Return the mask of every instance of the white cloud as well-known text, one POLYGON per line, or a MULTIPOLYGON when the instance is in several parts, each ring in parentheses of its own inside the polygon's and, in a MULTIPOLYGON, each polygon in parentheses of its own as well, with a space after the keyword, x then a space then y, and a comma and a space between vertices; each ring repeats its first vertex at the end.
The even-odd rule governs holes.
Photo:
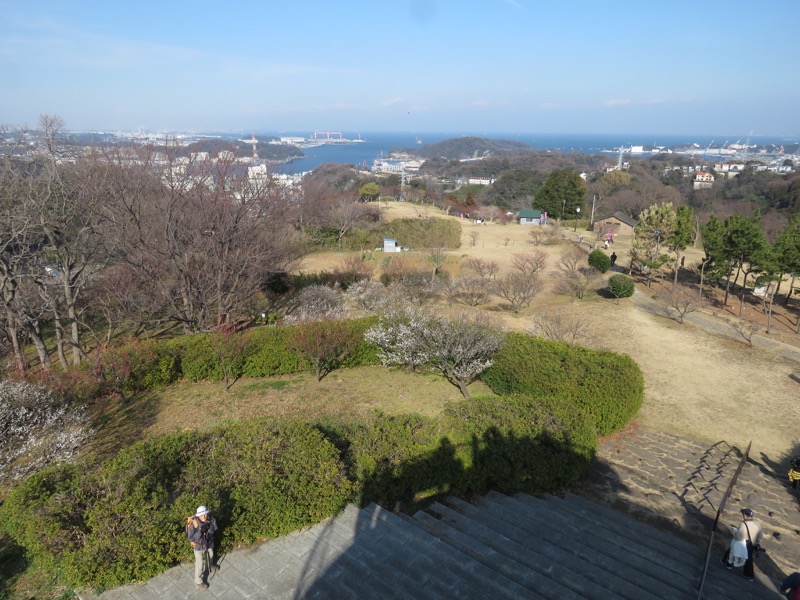
POLYGON ((604 106, 612 107, 615 106, 620 106, 629 105, 633 102, 629 99, 610 99, 603 102, 604 106))
POLYGON ((410 104, 410 101, 407 99, 399 97, 387 99, 380 103, 383 106, 393 106, 403 104, 410 104))

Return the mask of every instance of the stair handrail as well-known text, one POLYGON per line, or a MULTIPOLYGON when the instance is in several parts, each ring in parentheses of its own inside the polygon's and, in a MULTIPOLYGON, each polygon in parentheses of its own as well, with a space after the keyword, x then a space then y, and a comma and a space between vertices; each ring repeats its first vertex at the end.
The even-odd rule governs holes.
POLYGON ((727 488, 720 501, 711 530, 707 547, 704 568, 698 590, 697 600, 702 600, 703 589, 711 556, 715 534, 716 533, 719 520, 724 511, 727 501, 731 494, 745 463, 747 462, 753 441, 750 441, 733 475, 727 488))

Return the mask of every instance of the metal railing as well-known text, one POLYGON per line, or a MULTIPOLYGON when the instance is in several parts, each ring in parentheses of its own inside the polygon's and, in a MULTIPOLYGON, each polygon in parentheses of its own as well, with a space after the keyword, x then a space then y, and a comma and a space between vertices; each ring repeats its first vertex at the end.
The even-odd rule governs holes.
POLYGON ((743 455, 719 504, 711 530, 707 547, 704 568, 698 590, 697 600, 702 600, 703 589, 706 577, 718 523, 719 520, 724 511, 727 501, 731 494, 745 463, 747 462, 752 444, 752 440, 748 445, 743 455))

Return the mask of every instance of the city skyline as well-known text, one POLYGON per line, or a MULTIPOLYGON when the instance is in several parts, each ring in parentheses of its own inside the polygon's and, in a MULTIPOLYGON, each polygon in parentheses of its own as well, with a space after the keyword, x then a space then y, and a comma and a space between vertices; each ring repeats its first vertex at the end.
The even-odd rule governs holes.
POLYGON ((359 0, 337 3, 309 0, 281 3, 141 2, 134 4, 0 0, 4 17, 0 24, 0 74, 5 82, 0 97, 0 124, 35 127, 40 114, 59 115, 70 130, 187 130, 298 131, 302 130, 503 133, 659 133, 799 135, 800 84, 792 71, 791 41, 800 21, 800 4, 779 0, 758 7, 739 0, 704 7, 682 0, 668 6, 625 0, 605 5, 589 0, 556 3, 533 0, 408 0, 386 4, 359 0))

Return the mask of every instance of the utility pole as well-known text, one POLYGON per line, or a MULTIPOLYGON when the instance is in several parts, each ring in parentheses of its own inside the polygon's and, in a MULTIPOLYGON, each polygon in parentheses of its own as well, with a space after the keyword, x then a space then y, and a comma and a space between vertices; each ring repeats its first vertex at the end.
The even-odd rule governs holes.
POLYGON ((591 228, 593 225, 595 209, 596 194, 593 194, 592 206, 590 219, 589 224, 591 228))

